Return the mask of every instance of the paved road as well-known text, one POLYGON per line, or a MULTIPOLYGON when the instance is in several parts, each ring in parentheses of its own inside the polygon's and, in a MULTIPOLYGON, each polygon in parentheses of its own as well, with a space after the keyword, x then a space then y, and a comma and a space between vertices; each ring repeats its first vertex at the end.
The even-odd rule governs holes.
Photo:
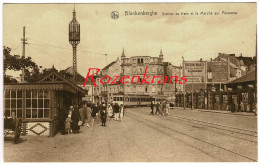
POLYGON ((149 108, 128 108, 126 111, 126 116, 122 122, 112 121, 108 121, 107 127, 102 127, 99 119, 95 120, 92 127, 81 127, 81 134, 62 135, 58 134, 53 138, 26 136, 22 137, 24 141, 16 146, 9 141, 5 141, 4 150, 5 152, 4 157, 5 161, 30 162, 97 162, 117 161, 134 162, 138 161, 142 162, 177 161, 191 161, 195 162, 200 161, 257 161, 257 149, 256 116, 222 115, 218 113, 214 113, 194 111, 174 110, 170 112, 171 116, 161 116, 149 115, 149 108), (244 125, 237 124, 239 122, 244 125))

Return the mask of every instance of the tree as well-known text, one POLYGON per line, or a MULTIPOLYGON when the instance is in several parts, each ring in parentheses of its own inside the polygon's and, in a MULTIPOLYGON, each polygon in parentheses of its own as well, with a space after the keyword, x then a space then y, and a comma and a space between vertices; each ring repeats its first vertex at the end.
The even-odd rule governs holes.
POLYGON ((31 57, 27 57, 25 58, 19 55, 11 55, 11 48, 7 47, 5 47, 3 48, 4 60, 4 83, 17 83, 17 79, 16 81, 12 76, 6 74, 7 69, 8 70, 21 71, 23 67, 25 71, 25 81, 28 82, 32 82, 40 73, 38 65, 34 62, 32 61, 31 57))

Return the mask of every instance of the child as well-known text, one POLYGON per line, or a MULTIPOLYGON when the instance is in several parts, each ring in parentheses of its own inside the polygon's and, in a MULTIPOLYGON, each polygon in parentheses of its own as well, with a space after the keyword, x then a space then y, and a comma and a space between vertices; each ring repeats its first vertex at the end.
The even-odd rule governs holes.
POLYGON ((102 109, 101 113, 100 114, 101 116, 102 126, 106 126, 107 113, 105 109, 102 109))
POLYGON ((68 117, 65 122, 65 130, 69 135, 71 132, 71 124, 72 120, 71 119, 71 115, 68 115, 68 117))

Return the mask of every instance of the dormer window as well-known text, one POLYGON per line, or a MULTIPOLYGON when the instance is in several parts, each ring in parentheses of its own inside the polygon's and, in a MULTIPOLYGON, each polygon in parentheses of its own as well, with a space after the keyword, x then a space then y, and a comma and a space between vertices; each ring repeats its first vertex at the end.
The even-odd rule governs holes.
POLYGON ((141 58, 136 61, 139 63, 143 63, 143 58, 141 58))

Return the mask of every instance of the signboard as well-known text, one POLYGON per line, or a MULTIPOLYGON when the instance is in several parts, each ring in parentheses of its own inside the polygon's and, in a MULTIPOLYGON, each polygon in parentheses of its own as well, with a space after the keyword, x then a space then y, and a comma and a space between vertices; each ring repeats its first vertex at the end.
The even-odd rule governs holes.
POLYGON ((201 61, 185 61, 184 66, 185 70, 184 68, 184 75, 189 77, 187 77, 187 80, 188 78, 187 83, 197 82, 198 83, 202 83, 200 82, 204 83, 205 81, 205 62, 201 61))

